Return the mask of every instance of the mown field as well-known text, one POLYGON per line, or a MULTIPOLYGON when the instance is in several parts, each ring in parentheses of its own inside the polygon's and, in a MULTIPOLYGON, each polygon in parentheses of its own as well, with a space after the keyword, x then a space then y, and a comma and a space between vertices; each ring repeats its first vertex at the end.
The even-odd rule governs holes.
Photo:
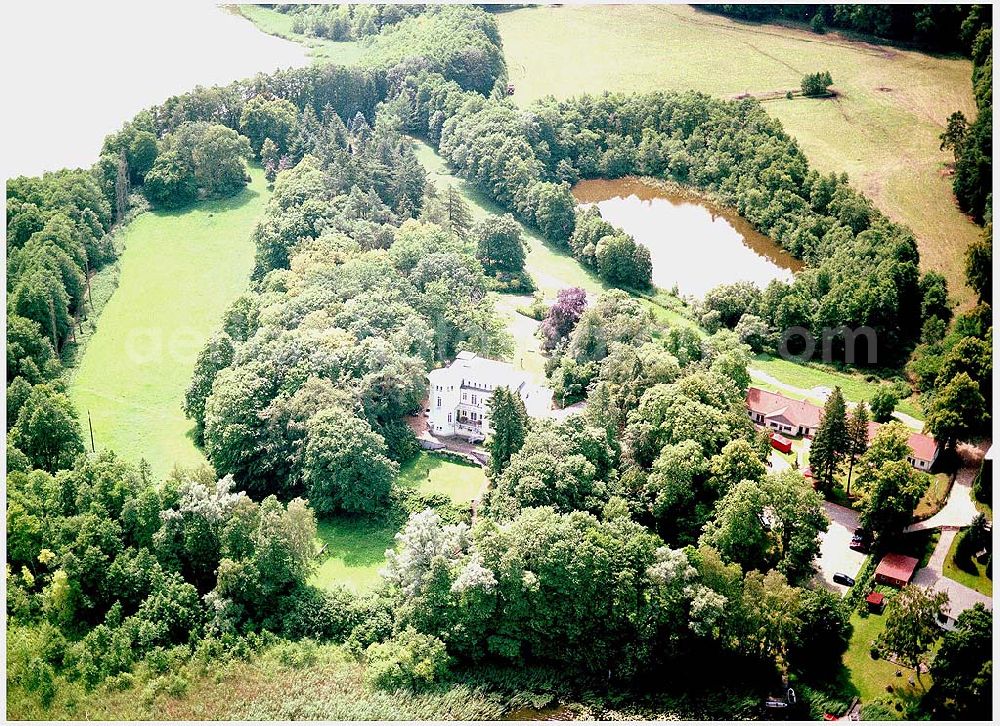
POLYGON ((944 273, 954 296, 967 305, 973 295, 964 285, 961 255, 980 230, 954 207, 946 165, 952 160, 948 152, 940 151, 938 138, 950 113, 962 109, 968 116, 973 110, 969 60, 937 57, 776 26, 741 23, 683 5, 643 6, 594 5, 525 8, 497 14, 516 103, 523 105, 550 94, 559 97, 604 91, 699 90, 722 97, 798 89, 802 75, 819 70, 830 70, 838 96, 830 100, 780 99, 765 102, 768 112, 780 119, 789 133, 796 138, 814 166, 822 171, 848 172, 852 183, 893 219, 911 226, 918 239, 923 267, 944 273))
POLYGON ((203 202, 177 212, 149 212, 138 217, 124 232, 119 284, 105 307, 73 377, 70 392, 82 422, 85 439, 89 445, 88 412, 92 421, 96 448, 111 448, 129 460, 147 459, 155 475, 166 475, 175 465, 197 465, 206 461, 189 436, 192 425, 181 410, 184 394, 190 382, 197 354, 232 300, 247 287, 255 250, 250 236, 269 196, 262 170, 252 169, 250 186, 232 198, 203 202))

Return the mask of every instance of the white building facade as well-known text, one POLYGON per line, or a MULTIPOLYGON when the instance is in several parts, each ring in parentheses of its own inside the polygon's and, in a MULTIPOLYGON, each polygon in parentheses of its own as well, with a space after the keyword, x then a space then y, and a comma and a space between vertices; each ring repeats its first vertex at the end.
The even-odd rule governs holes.
POLYGON ((492 431, 489 424, 489 399, 498 387, 504 386, 521 397, 530 416, 545 416, 552 407, 552 391, 532 382, 525 372, 516 370, 511 364, 481 357, 474 353, 465 351, 458 354, 449 366, 429 372, 428 431, 435 436, 459 436, 472 442, 484 440, 492 431))

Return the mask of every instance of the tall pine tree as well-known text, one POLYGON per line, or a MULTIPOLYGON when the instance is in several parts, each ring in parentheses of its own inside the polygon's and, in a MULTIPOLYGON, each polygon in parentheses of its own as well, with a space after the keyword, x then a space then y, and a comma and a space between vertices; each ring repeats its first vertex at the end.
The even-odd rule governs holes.
POLYGON ((858 458, 866 452, 868 447, 868 432, 869 416, 867 406, 863 400, 855 406, 847 423, 847 444, 845 453, 848 459, 849 467, 846 491, 849 498, 854 466, 858 458))
POLYGON ((444 201, 444 206, 448 230, 463 240, 468 240, 473 224, 472 216, 468 206, 463 199, 461 195, 453 186, 449 186, 444 201))
POLYGON ((822 420, 810 450, 810 465, 819 488, 829 494, 834 487, 837 468, 842 461, 847 450, 848 433, 847 426, 846 405, 840 388, 836 387, 827 399, 822 420))
POLYGON ((500 474, 507 466, 512 456, 520 450, 525 441, 528 419, 524 404, 519 395, 500 385, 493 393, 488 404, 490 425, 493 431, 488 443, 490 455, 490 472, 493 477, 500 474))

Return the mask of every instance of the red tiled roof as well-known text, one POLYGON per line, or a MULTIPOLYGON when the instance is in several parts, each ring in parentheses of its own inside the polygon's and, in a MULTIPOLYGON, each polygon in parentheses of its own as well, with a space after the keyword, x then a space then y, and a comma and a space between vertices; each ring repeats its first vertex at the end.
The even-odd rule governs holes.
MULTIPOLYGON (((929 461, 933 460, 938 447, 936 440, 932 437, 925 434, 915 432, 911 432, 908 437, 908 444, 913 453, 914 458, 929 461)), ((868 427, 868 437, 869 445, 874 438, 876 433, 882 424, 875 422, 869 422, 868 427)))
POLYGON ((884 600, 884 594, 876 592, 871 592, 866 598, 866 602, 871 604, 877 606, 882 604, 884 600))
POLYGON ((822 408, 809 403, 759 389, 751 386, 748 391, 746 401, 748 409, 767 418, 780 418, 793 425, 814 428, 818 427, 822 416, 822 408))
POLYGON ((918 560, 912 557, 907 556, 894 553, 889 553, 884 556, 877 567, 875 573, 876 578, 880 575, 896 581, 909 582, 913 575, 918 564, 918 560))

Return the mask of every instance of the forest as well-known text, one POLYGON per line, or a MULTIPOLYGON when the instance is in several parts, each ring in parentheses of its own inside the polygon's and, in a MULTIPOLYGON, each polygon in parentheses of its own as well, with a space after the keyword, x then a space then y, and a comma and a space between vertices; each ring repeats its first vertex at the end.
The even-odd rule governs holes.
MULTIPOLYGON (((987 425, 992 372, 990 235, 968 255, 968 278, 981 299, 976 310, 955 316, 941 275, 921 272, 914 238, 836 174, 820 174, 757 100, 723 100, 693 92, 548 99, 523 112, 508 100, 506 66, 494 17, 478 7, 283 9, 312 34, 373 43, 377 59, 363 69, 319 65, 188 92, 141 113, 105 141, 98 164, 8 183, 7 519, 8 717, 84 716, 76 707, 111 694, 136 693, 151 707, 182 696, 218 663, 250 662, 271 652, 307 671, 323 646, 361 668, 357 713, 379 693, 397 694, 401 710, 420 694, 437 717, 477 717, 490 703, 506 714, 545 690, 612 712, 759 719, 764 698, 790 684, 802 695, 797 717, 845 711, 852 692, 838 677, 859 602, 815 586, 811 569, 828 523, 821 495, 796 472, 769 471, 769 443, 745 414, 751 356, 778 346, 773 330, 871 327, 878 334, 878 367, 909 367, 930 399, 929 426, 950 445, 987 425), (200 353, 183 407, 212 466, 154 477, 144 462, 126 462, 108 450, 88 455, 78 417, 66 395, 59 354, 87 313, 90 272, 112 261, 111 228, 148 208, 181 209, 199 199, 229 196, 247 184, 246 162, 262 164, 274 191, 253 235, 256 255, 252 280, 200 353), (582 290, 564 289, 541 317, 551 381, 584 410, 558 421, 528 419, 520 399, 501 388, 491 400, 490 489, 476 511, 400 488, 397 474, 419 449, 405 418, 420 409, 428 371, 464 350, 503 359, 514 347, 494 304, 498 293, 532 289, 516 219, 567 252, 613 288, 591 300, 582 290), (659 322, 634 293, 652 292, 649 250, 573 200, 571 185, 581 179, 636 174, 671 180, 719 199, 807 264, 791 283, 715 289, 695 309, 702 330, 659 322), (334 513, 363 516, 400 525, 378 589, 369 594, 312 585, 317 519, 334 513), (474 225, 453 192, 430 185, 407 136, 425 138, 474 186, 508 213, 474 225)), ((902 715, 876 699, 864 717, 989 718, 991 619, 980 609, 965 613, 931 660, 932 687, 902 715)), ((832 467, 850 455, 868 526, 886 543, 899 534, 929 481, 908 466, 906 436, 891 425, 862 453, 830 426, 821 439, 832 467)), ((915 616, 900 606, 884 648, 930 657, 925 636, 907 645, 904 621, 933 625, 934 607, 915 616)))

